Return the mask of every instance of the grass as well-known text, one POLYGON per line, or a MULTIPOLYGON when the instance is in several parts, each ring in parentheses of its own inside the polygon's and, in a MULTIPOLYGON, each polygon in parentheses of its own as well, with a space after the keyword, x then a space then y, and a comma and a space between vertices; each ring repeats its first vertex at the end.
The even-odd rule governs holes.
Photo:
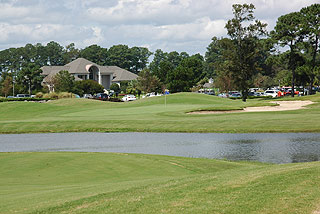
POLYGON ((199 159, 151 155, 107 153, 70 153, 59 152, 55 153, 0 153, 0 213, 122 213, 226 213, 230 214, 247 213, 317 213, 320 209, 320 162, 278 165, 247 162, 233 162, 221 160, 199 159))
POLYGON ((119 103, 103 102, 94 100, 78 99, 64 99, 52 101, 46 103, 24 102, 16 102, 0 103, 0 133, 25 133, 58 132, 176 132, 227 132, 231 133, 252 132, 320 132, 320 123, 312 122, 320 120, 320 98, 319 94, 311 96, 295 98, 285 98, 282 100, 311 100, 317 102, 306 109, 300 110, 281 112, 261 112, 239 113, 216 115, 187 115, 186 112, 197 110, 230 110, 241 109, 248 106, 255 106, 270 105, 269 100, 257 99, 249 100, 245 103, 240 100, 231 100, 208 95, 189 93, 179 93, 170 95, 166 97, 155 97, 128 103, 119 103), (168 104, 165 107, 165 98, 168 104))

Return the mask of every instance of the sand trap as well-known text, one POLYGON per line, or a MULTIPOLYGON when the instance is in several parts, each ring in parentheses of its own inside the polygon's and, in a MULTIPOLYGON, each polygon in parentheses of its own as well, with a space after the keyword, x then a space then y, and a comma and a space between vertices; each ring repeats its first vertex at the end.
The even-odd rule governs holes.
POLYGON ((315 103, 311 101, 276 101, 270 103, 275 103, 279 105, 277 106, 271 106, 253 107, 249 107, 245 108, 242 110, 221 111, 202 111, 190 112, 187 114, 218 114, 229 113, 248 112, 257 112, 276 111, 280 111, 295 110, 302 109, 306 106, 315 103))

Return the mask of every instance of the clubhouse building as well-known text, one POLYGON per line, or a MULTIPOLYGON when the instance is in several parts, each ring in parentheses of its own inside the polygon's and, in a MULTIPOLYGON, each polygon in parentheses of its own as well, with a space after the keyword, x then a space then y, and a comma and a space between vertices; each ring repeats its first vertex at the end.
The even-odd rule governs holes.
POLYGON ((114 83, 120 84, 123 81, 129 81, 137 79, 137 75, 133 73, 121 68, 117 66, 101 66, 83 58, 79 58, 63 66, 45 66, 41 67, 42 73, 41 75, 45 76, 43 80, 43 84, 47 86, 50 91, 54 91, 53 78, 57 73, 63 70, 67 71, 74 76, 76 81, 85 80, 89 79, 96 81, 100 84, 106 89, 110 89, 111 84, 114 83))

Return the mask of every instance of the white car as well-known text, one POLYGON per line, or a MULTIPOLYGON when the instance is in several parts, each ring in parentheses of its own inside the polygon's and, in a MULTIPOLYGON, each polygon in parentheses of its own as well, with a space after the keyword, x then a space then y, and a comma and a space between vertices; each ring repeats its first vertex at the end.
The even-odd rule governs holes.
POLYGON ((273 98, 278 97, 278 91, 274 90, 267 90, 264 92, 266 96, 272 96, 273 98))
POLYGON ((263 92, 254 92, 254 96, 259 97, 264 96, 268 96, 263 92))
POLYGON ((122 99, 122 101, 135 101, 136 99, 135 95, 134 95, 128 94, 130 95, 125 95, 122 99))

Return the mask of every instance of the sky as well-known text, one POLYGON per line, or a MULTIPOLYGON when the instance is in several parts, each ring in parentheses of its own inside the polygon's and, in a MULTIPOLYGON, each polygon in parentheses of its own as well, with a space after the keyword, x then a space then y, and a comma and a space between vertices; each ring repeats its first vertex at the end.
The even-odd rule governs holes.
POLYGON ((173 51, 204 54, 213 37, 226 37, 226 31, 224 27, 227 21, 233 17, 232 10, 232 4, 252 3, 256 6, 255 14, 256 18, 268 24, 267 30, 272 30, 279 16, 299 10, 314 3, 320 3, 320 0, 231 0, 0 0, 0 50, 12 47, 22 47, 29 43, 33 44, 40 43, 44 45, 51 41, 55 41, 64 46, 74 42, 77 48, 84 48, 93 44, 106 48, 119 44, 124 44, 130 46, 148 47, 151 52, 160 49, 167 52, 173 51))

